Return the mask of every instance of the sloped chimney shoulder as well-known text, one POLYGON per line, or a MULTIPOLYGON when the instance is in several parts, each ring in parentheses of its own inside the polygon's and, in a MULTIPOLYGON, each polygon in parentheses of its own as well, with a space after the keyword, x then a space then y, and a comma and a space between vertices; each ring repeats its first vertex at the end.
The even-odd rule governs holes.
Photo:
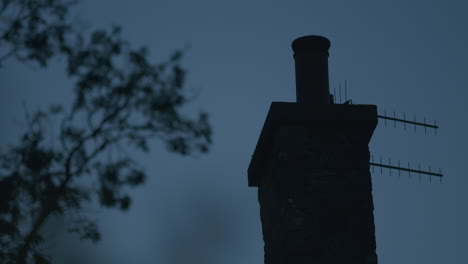
POLYGON ((360 133, 354 135, 354 137, 360 138, 363 144, 367 145, 378 123, 377 114, 377 107, 374 105, 346 105, 342 104, 330 105, 308 105, 295 103, 277 102, 272 102, 262 129, 248 168, 248 187, 259 187, 264 177, 268 174, 270 165, 268 160, 272 157, 274 134, 280 126, 289 125, 299 125, 319 127, 333 127, 339 130, 352 128, 360 131, 360 133))

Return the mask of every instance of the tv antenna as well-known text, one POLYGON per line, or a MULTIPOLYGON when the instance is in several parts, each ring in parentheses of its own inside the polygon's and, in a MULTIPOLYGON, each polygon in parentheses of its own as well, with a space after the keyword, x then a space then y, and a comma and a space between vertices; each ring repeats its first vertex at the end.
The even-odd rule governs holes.
MULTIPOLYGON (((407 173, 410 179, 412 174, 410 173, 417 174, 421 180, 421 175, 428 175, 431 182, 433 176, 438 177, 441 183, 443 175, 440 168, 436 171, 431 170, 431 166, 428 166, 428 170, 422 169, 419 163, 417 168, 411 167, 410 161, 405 163, 406 167, 400 163, 400 159, 396 164, 392 164, 391 160, 389 157, 388 162, 382 161, 382 156, 378 161, 374 161, 374 155, 371 155, 371 160, 369 164, 372 168, 372 172, 374 173, 376 167, 380 167, 381 174, 383 174, 383 169, 387 169, 390 175, 392 175, 392 170, 398 171, 398 175, 401 176, 402 172, 407 173)), ((405 131, 407 126, 413 126, 415 132, 417 131, 417 127, 423 127, 426 134, 429 129, 433 129, 436 136, 438 127, 436 120, 431 124, 427 122, 426 117, 424 117, 423 122, 417 120, 416 115, 413 115, 413 119, 407 119, 406 113, 403 113, 399 118, 394 110, 393 116, 388 115, 386 110, 384 107, 383 113, 376 116, 383 121, 386 128, 388 122, 393 122, 394 129, 397 127, 397 123, 401 123, 405 131)), ((335 87, 332 96, 332 104, 353 104, 353 100, 348 99, 347 82, 345 79, 344 84, 344 91, 342 91, 341 83, 338 84, 338 95, 335 87)))

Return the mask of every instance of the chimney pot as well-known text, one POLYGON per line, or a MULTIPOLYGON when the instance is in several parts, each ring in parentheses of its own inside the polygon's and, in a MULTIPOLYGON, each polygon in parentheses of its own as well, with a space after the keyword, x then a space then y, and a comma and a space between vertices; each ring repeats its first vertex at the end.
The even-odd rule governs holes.
POLYGON ((316 104, 330 104, 331 102, 329 91, 328 66, 328 50, 330 46, 330 41, 326 38, 321 36, 311 35, 298 38, 292 42, 292 48, 294 52, 296 83, 296 93, 297 103, 316 104))

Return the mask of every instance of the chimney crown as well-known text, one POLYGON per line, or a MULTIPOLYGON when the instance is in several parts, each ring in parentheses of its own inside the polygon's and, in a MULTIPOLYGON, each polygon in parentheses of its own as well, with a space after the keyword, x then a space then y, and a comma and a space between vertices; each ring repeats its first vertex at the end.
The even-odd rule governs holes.
POLYGON ((326 38, 321 36, 313 35, 308 35, 310 36, 306 36, 300 37, 294 40, 291 45, 294 52, 327 52, 328 54, 328 50, 330 47, 330 41, 326 38))

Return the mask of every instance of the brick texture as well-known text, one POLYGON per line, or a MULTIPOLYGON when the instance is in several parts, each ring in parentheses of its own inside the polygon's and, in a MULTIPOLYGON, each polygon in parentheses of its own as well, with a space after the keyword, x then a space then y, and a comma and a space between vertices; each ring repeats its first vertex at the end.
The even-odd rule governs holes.
POLYGON ((258 187, 258 196, 264 243, 265 264, 322 263, 377 264, 371 179, 369 169, 369 157, 368 142, 377 123, 376 106, 336 105, 306 107, 292 103, 273 103, 264 126, 249 168, 249 185, 258 187))

